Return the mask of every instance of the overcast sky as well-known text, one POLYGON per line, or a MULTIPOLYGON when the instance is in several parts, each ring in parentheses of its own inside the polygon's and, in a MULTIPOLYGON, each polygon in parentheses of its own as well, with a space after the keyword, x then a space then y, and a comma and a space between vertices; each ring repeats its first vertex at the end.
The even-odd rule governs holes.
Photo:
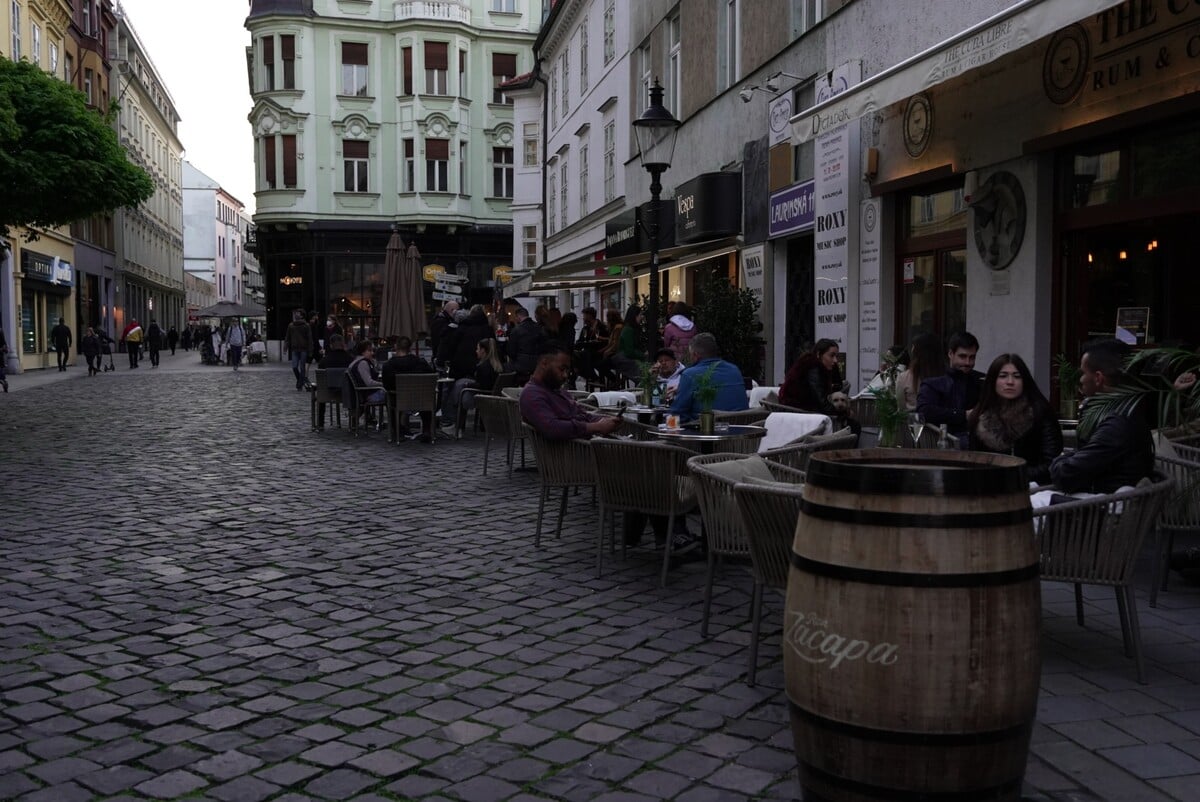
POLYGON ((242 202, 250 214, 254 211, 254 175, 252 131, 247 119, 251 106, 247 80, 245 49, 250 37, 244 26, 249 4, 244 0, 119 0, 176 104, 181 120, 178 133, 185 149, 185 158, 242 202))

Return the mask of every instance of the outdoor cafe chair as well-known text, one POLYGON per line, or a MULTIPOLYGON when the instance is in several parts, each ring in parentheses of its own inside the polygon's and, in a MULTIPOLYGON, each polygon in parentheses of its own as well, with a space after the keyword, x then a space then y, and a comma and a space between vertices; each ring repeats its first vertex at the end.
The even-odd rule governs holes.
POLYGON ((748 456, 726 453, 693 456, 688 461, 688 467, 694 482, 707 546, 707 567, 701 628, 701 637, 708 637, 713 587, 717 563, 725 558, 750 558, 749 542, 744 521, 734 496, 734 486, 752 476, 759 480, 801 483, 804 476, 802 472, 776 463, 769 462, 756 455, 748 456))
MULTIPOLYGON (((457 409, 457 418, 455 422, 455 437, 460 440, 466 427, 466 419, 467 409, 464 401, 468 396, 474 399, 481 395, 491 395, 498 396, 504 394, 505 389, 517 386, 517 374, 513 372, 505 372, 498 374, 492 388, 472 387, 467 387, 462 390, 457 409)), ((479 428, 479 414, 476 408, 473 429, 477 432, 479 428)))
POLYGON ((605 523, 618 512, 665 516, 668 520, 661 575, 661 583, 665 588, 669 569, 675 520, 696 507, 695 488, 688 474, 687 461, 695 452, 669 444, 610 438, 593 438, 590 442, 595 463, 599 501, 599 527, 597 531, 597 551, 596 568, 597 578, 602 575, 603 546, 605 523))
POLYGON ((520 413, 518 400, 502 396, 480 395, 475 399, 476 409, 483 426, 485 435, 483 475, 487 475, 492 442, 498 440, 504 443, 509 479, 512 476, 516 443, 521 445, 521 465, 525 466, 525 447, 526 435, 520 413))
POLYGON ((761 632, 763 587, 772 588, 782 591, 786 590, 791 562, 792 548, 802 503, 803 489, 800 478, 788 483, 757 483, 741 482, 734 486, 733 493, 747 535, 754 583, 752 599, 752 624, 746 683, 751 687, 755 686, 759 643, 761 632))
MULTIPOLYGON (((388 397, 391 413, 391 421, 395 442, 399 443, 402 438, 400 423, 408 413, 429 413, 429 429, 434 429, 433 418, 437 409, 437 390, 438 374, 432 373, 394 374, 394 387, 388 389, 388 397)), ((431 444, 435 439, 432 430, 428 433, 431 444)))
POLYGON ((523 387, 507 387, 502 389, 501 394, 507 397, 519 400, 523 387))
POLYGON ((776 397, 773 401, 770 395, 760 401, 759 406, 770 412, 785 412, 790 413, 813 414, 805 410, 780 403, 776 397))
POLYGON ((341 428, 341 415, 343 403, 343 388, 346 378, 346 368, 316 368, 315 373, 315 387, 311 396, 311 420, 313 432, 324 427, 324 415, 328 415, 332 424, 336 412, 336 425, 341 428), (317 418, 320 411, 321 417, 317 418))
POLYGON ((770 413, 766 410, 759 407, 745 410, 727 411, 714 411, 714 421, 723 422, 733 425, 756 425, 764 422, 770 413))
POLYGON ((535 537, 535 547, 539 547, 543 525, 545 505, 552 489, 561 489, 561 498, 555 532, 555 537, 560 537, 567 504, 568 491, 574 488, 585 487, 596 488, 596 470, 589 443, 584 439, 548 440, 526 423, 522 423, 523 429, 533 449, 540 480, 541 488, 535 537))
POLYGON ((812 454, 819 451, 846 449, 855 448, 859 437, 846 429, 826 435, 809 435, 785 445, 758 451, 759 455, 770 461, 802 472, 807 469, 808 462, 812 454))
POLYGON ((1175 535, 1180 532, 1200 532, 1200 461, 1192 461, 1161 453, 1156 458, 1156 468, 1175 482, 1175 490, 1164 504, 1157 524, 1154 551, 1155 558, 1153 583, 1150 594, 1150 607, 1156 608, 1159 589, 1167 591, 1170 571, 1168 564, 1173 550, 1175 535))
POLYGON ((356 437, 366 426, 365 417, 360 425, 359 417, 361 412, 374 410, 378 420, 382 422, 387 406, 386 392, 384 399, 376 402, 368 401, 369 396, 375 391, 382 388, 363 385, 356 373, 347 369, 345 373, 346 379, 344 386, 343 400, 348 409, 351 430, 356 437))
POLYGON ((876 400, 872 395, 864 395, 850 399, 850 411, 852 416, 864 427, 878 427, 878 422, 876 400))
POLYGON ((1074 499, 1033 510, 1033 528, 1039 544, 1041 576, 1043 580, 1074 583, 1077 624, 1084 626, 1082 584, 1111 586, 1115 591, 1125 653, 1134 658, 1139 683, 1146 684, 1144 663, 1133 582, 1134 567, 1146 536, 1153 529, 1163 506, 1174 491, 1175 481, 1160 473, 1131 490, 1079 499, 1074 499))

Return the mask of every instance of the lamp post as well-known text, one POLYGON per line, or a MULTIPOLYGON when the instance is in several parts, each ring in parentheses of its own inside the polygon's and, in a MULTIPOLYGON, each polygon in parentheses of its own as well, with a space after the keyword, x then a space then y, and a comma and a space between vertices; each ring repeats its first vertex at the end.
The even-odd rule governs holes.
POLYGON ((648 356, 652 361, 659 344, 658 323, 660 295, 659 288, 659 226, 661 197, 661 175, 671 165, 680 123, 662 104, 664 89, 656 79, 649 91, 649 105, 640 117, 632 123, 639 148, 639 158, 643 167, 651 174, 651 219, 648 229, 650 245, 649 301, 645 316, 647 333, 648 356))

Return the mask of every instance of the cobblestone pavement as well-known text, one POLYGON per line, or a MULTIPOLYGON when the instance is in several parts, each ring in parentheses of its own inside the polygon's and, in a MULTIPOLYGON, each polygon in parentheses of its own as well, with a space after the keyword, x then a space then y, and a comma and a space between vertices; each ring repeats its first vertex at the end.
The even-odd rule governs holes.
MULTIPOLYGON (((156 371, 139 368, 89 378, 76 367, 61 382, 13 380, 14 392, 0 398, 0 798, 68 802, 94 799, 331 800, 436 799, 688 800, 791 799, 798 795, 783 698, 779 648, 780 599, 770 597, 756 689, 744 685, 749 584, 735 568, 719 581, 712 638, 699 636, 702 563, 685 564, 659 589, 654 554, 643 549, 596 580, 590 548, 596 513, 585 493, 572 500, 563 537, 533 548, 537 474, 506 475, 498 458, 483 477, 481 439, 388 445, 380 432, 356 440, 343 431, 309 432, 307 395, 295 392, 284 367, 202 368, 182 352, 156 371)), ((1046 585, 1043 694, 1026 791, 1033 800, 1200 800, 1200 592, 1179 585, 1161 597, 1159 610, 1140 605, 1152 682, 1140 687, 1121 648, 1111 594, 1090 593, 1088 628, 1075 627, 1069 589, 1046 585)))

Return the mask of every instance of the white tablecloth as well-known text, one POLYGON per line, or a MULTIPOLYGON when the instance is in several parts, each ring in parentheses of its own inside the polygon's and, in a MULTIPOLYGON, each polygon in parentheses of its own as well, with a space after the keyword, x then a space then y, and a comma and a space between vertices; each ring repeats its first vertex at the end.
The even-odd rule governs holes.
POLYGON ((767 433, 760 441, 758 451, 760 452, 785 445, 808 434, 829 434, 832 430, 832 421, 828 416, 820 414, 773 412, 766 419, 764 423, 767 433))
POLYGON ((755 408, 760 406, 762 400, 772 392, 778 393, 779 387, 756 386, 747 391, 749 408, 755 408))
POLYGON ((623 399, 628 405, 633 405, 638 403, 637 397, 635 393, 627 391, 599 391, 592 394, 595 399, 598 406, 614 406, 619 404, 623 399))

